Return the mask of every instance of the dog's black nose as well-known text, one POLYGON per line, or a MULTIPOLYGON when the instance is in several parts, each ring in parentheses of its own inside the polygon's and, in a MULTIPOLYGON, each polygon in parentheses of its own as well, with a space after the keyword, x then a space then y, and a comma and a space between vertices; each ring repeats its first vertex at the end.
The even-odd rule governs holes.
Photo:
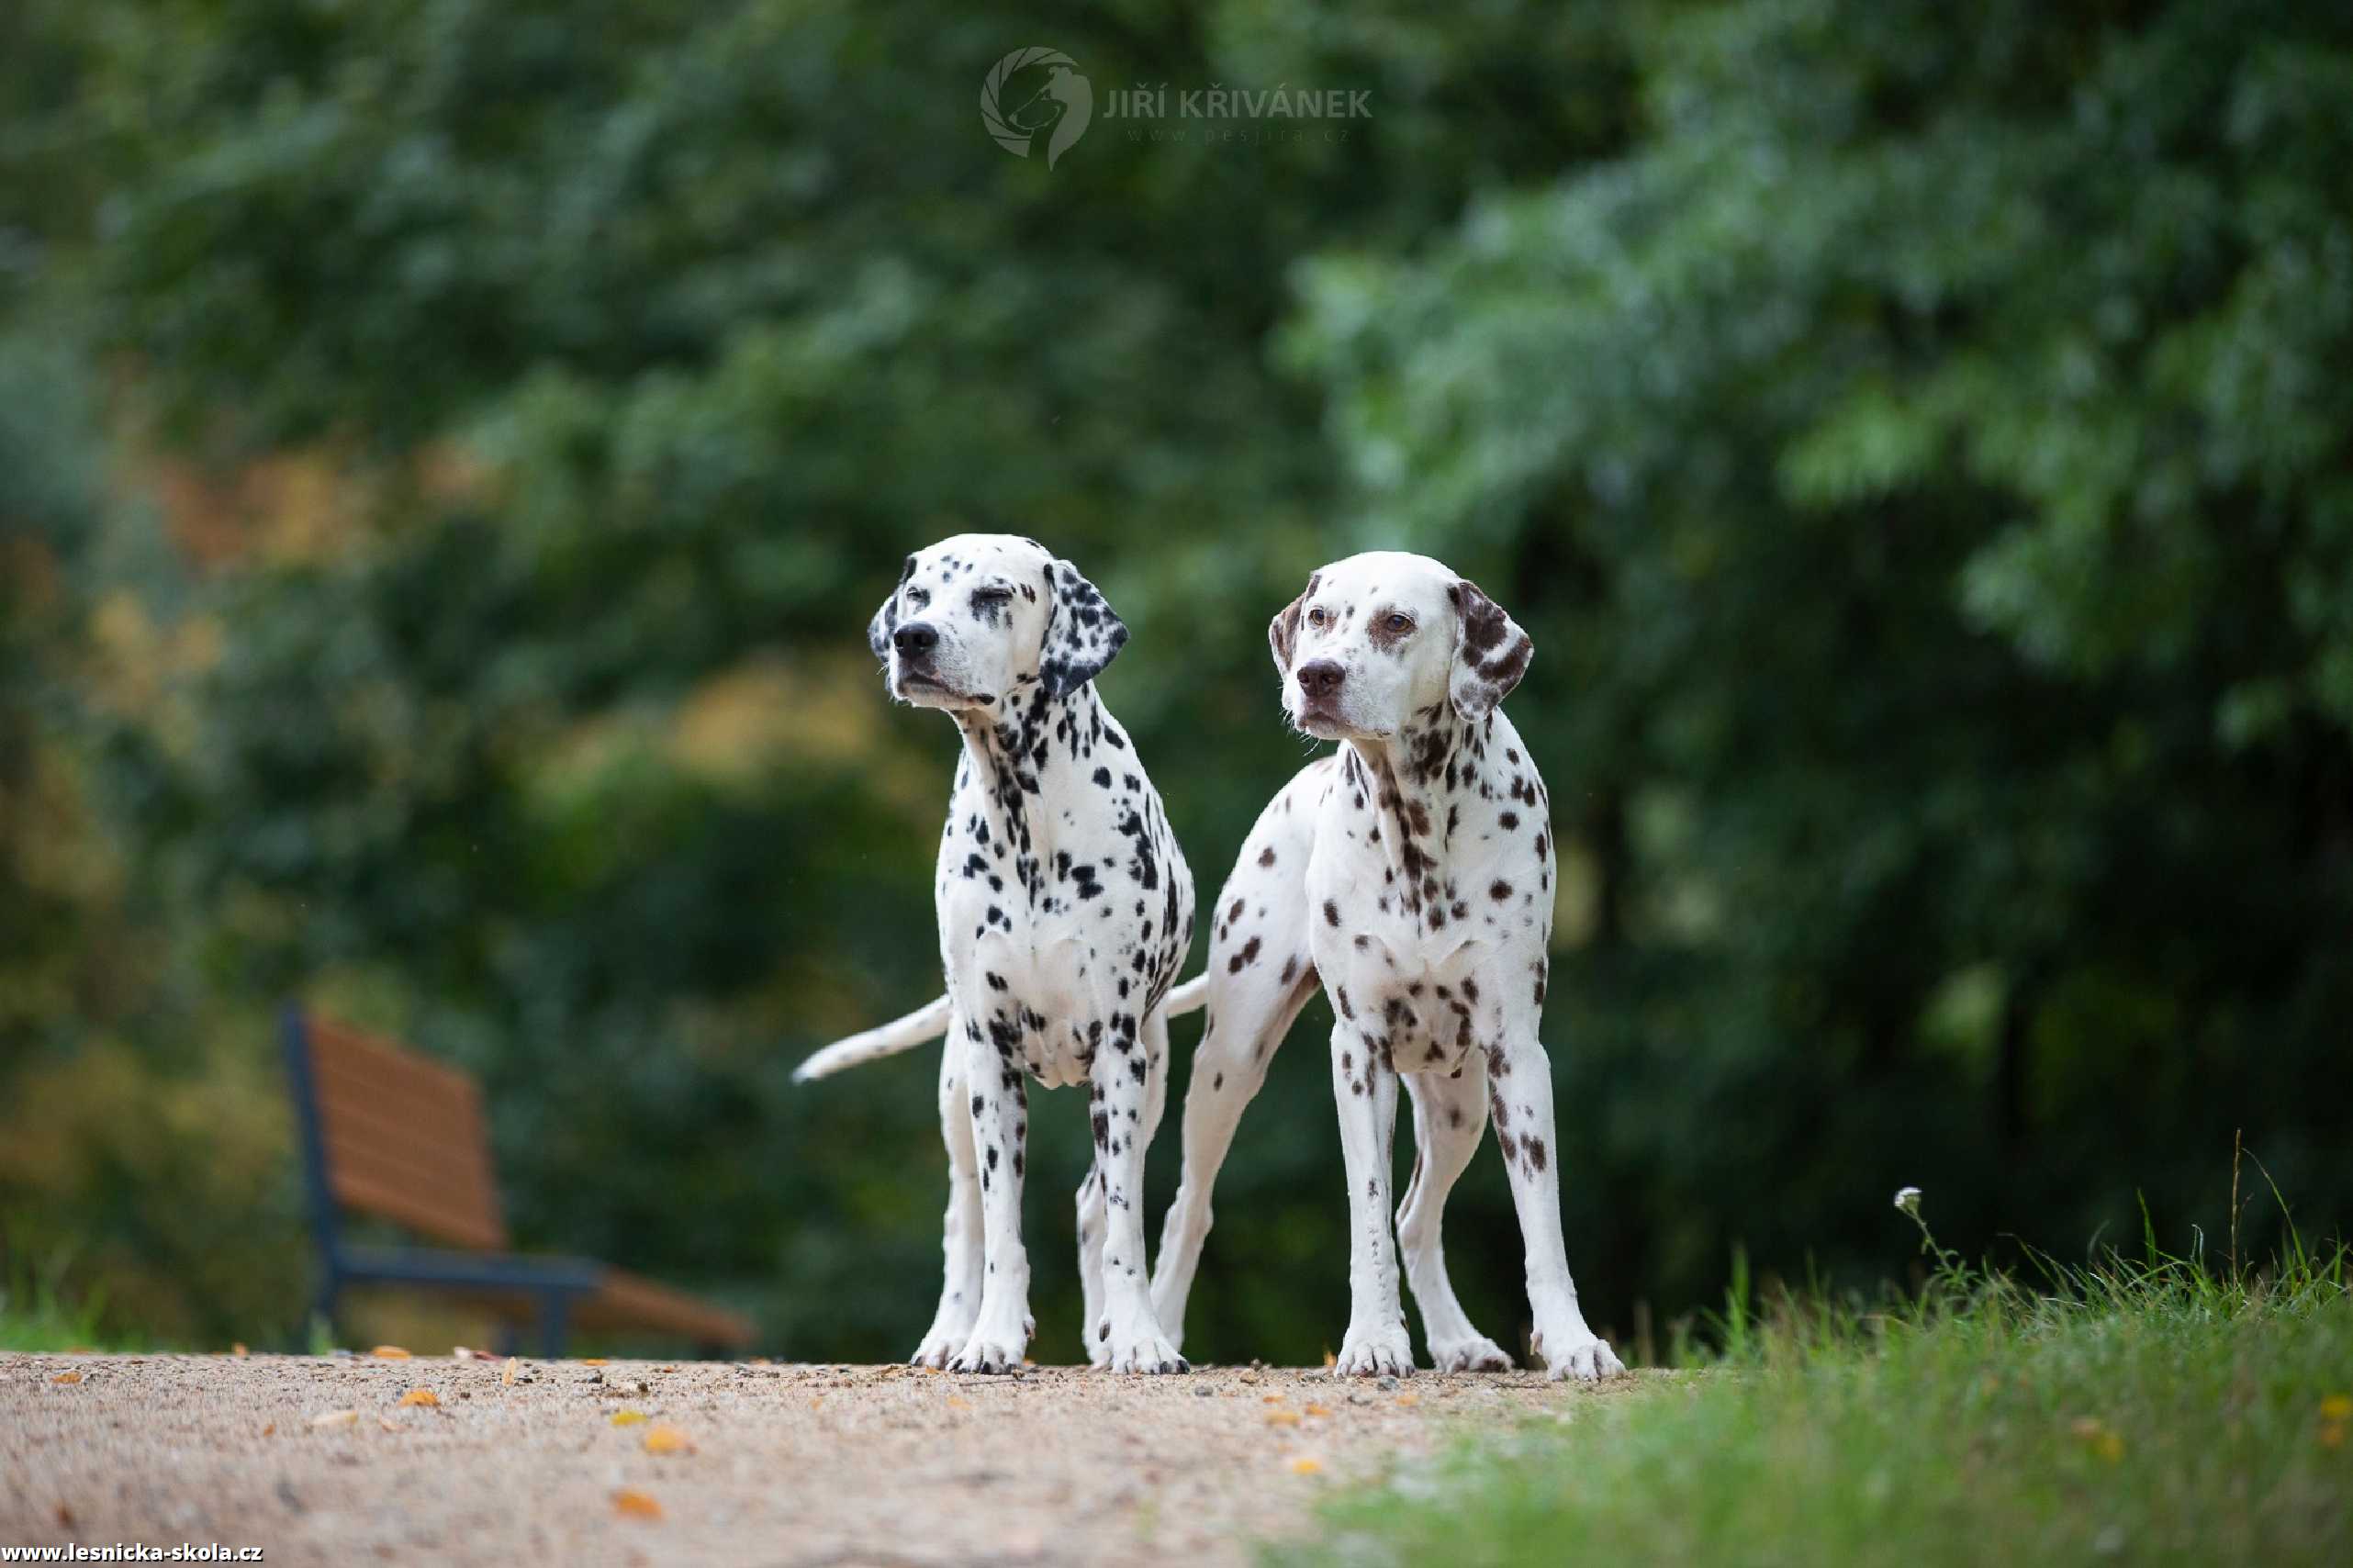
POLYGON ((900 625, 892 633, 893 645, 902 655, 911 657, 927 655, 937 645, 938 638, 936 631, 929 623, 915 622, 900 625))
POLYGON ((1342 685, 1345 672, 1338 662, 1328 659, 1319 659, 1301 666, 1296 673, 1303 694, 1310 698, 1328 698, 1337 694, 1342 685))

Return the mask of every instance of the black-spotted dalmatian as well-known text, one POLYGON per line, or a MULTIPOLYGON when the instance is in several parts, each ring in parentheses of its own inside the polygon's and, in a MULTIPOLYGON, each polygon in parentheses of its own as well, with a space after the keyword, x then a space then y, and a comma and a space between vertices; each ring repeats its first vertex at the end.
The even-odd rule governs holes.
POLYGON ((1027 1107, 1025 1073, 1048 1088, 1088 1082, 1096 1154, 1077 1202, 1089 1353, 1095 1364, 1124 1372, 1171 1372, 1188 1370, 1151 1308, 1141 1208, 1144 1159, 1163 1105, 1168 1061, 1165 1000, 1193 937, 1193 885, 1161 805, 1127 736, 1100 701, 1092 681, 1126 642, 1127 630, 1084 576, 1033 541, 1007 535, 957 535, 907 558, 898 588, 873 618, 868 634, 894 699, 949 713, 964 740, 937 864, 936 901, 947 995, 908 1017, 818 1053, 795 1076, 808 1080, 925 1040, 947 1026, 938 1103, 950 1167, 944 1294, 913 1362, 989 1373, 1019 1368, 1033 1331, 1021 1217, 1027 1107))
POLYGON ((1351 1207, 1350 1317, 1335 1372, 1404 1374, 1413 1370, 1391 1237, 1391 1152, 1399 1075, 1413 1099, 1417 1161, 1395 1226, 1432 1361, 1440 1371, 1507 1370, 1512 1360, 1468 1321, 1444 1271, 1439 1221, 1447 1196, 1493 1118, 1522 1226, 1536 1350, 1554 1377, 1594 1378, 1623 1370, 1583 1318, 1566 1263, 1559 1204, 1552 1071, 1540 1033, 1555 874, 1545 788, 1500 702, 1520 680, 1533 650, 1529 635, 1477 588, 1427 556, 1376 552, 1324 566, 1269 628, 1287 720, 1305 734, 1342 745, 1294 778, 1251 830, 1213 915, 1207 1020, 1185 1098, 1182 1184, 1166 1222, 1153 1289, 1160 1324, 1181 1341, 1185 1303, 1211 1218, 1210 1192, 1240 1116, 1296 1014, 1319 986, 1330 992, 1336 1019, 1330 1051, 1351 1207))

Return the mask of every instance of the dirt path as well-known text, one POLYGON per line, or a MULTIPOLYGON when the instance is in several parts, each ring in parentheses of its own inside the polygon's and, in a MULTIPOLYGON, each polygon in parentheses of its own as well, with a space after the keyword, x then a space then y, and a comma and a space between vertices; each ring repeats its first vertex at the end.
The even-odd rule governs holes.
POLYGON ((1630 1379, 1596 1390, 1547 1383, 1535 1375, 1417 1377, 1392 1387, 1292 1371, 1215 1369, 1175 1379, 1120 1379, 1058 1367, 995 1380, 870 1366, 521 1362, 511 1384, 496 1361, 0 1354, 0 1545, 211 1542, 264 1548, 270 1563, 357 1562, 832 1564, 1239 1562, 1252 1540, 1312 1528, 1311 1509, 1331 1487, 1429 1452, 1454 1431, 1625 1395, 1630 1379), (401 1402, 420 1388, 438 1404, 401 1402))

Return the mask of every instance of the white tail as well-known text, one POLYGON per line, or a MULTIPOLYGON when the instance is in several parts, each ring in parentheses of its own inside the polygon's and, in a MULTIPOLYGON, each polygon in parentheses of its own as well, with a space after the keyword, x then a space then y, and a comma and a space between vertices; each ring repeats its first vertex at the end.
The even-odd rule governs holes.
POLYGON ((793 1076, 796 1082, 807 1082, 874 1059, 902 1052, 945 1033, 952 1012, 945 994, 922 1008, 891 1023, 851 1036, 812 1055, 796 1069, 793 1076))
MULTIPOLYGON (((950 1001, 944 995, 919 1009, 888 1024, 847 1037, 813 1053, 794 1070, 794 1082, 808 1082, 872 1060, 907 1050, 946 1033, 951 1015, 950 1001)), ((1172 990, 1163 1001, 1162 1013, 1167 1017, 1180 1016, 1199 1009, 1206 1000, 1207 977, 1205 973, 1172 990)))

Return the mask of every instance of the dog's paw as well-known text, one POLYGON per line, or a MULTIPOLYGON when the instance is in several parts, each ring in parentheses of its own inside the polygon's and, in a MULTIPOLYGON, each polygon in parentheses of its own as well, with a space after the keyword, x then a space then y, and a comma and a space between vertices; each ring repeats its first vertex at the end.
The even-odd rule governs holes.
POLYGON ((1190 1364, 1165 1336, 1151 1325, 1142 1325, 1124 1333, 1115 1327, 1105 1346, 1108 1359, 1102 1364, 1119 1373, 1166 1374, 1190 1372, 1190 1364))
POLYGON ((1624 1374, 1625 1368, 1608 1344, 1588 1331, 1579 1335, 1560 1335, 1555 1342, 1540 1342, 1536 1350, 1546 1361, 1550 1379, 1588 1381, 1624 1374))
POLYGON ((1429 1350, 1434 1370, 1442 1372, 1502 1372, 1513 1371, 1516 1363, 1491 1339, 1476 1335, 1462 1340, 1430 1344, 1429 1350))
POLYGON ((949 1369, 957 1372, 995 1374, 1015 1371, 1022 1365, 1025 1344, 1009 1337, 995 1337, 984 1330, 975 1332, 950 1361, 949 1369))
POLYGON ((927 1335, 909 1360, 909 1365, 937 1370, 946 1368, 969 1337, 969 1331, 944 1331, 936 1329, 927 1335))
POLYGON ((1377 1329, 1350 1329, 1331 1370, 1334 1376, 1409 1376, 1416 1369, 1406 1334, 1401 1324, 1377 1329))

